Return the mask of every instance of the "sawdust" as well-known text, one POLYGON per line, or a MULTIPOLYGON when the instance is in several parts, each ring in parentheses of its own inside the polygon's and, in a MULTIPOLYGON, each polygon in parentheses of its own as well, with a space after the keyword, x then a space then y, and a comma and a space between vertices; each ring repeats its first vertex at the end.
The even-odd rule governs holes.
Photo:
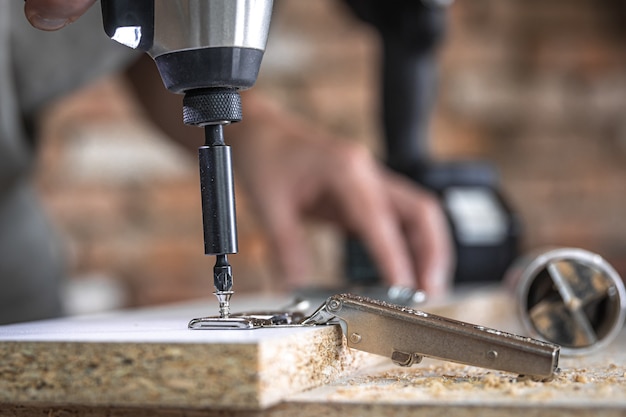
POLYGON ((444 401, 448 403, 487 403, 501 404, 513 402, 520 403, 543 403, 577 397, 574 401, 591 398, 595 401, 609 401, 616 398, 626 398, 626 380, 624 367, 612 364, 603 368, 585 369, 572 369, 559 372, 551 382, 541 382, 520 378, 513 374, 451 363, 437 363, 413 368, 388 367, 383 370, 365 375, 360 375, 332 384, 333 388, 326 391, 326 400, 339 402, 394 403, 435 403, 444 401))
POLYGON ((590 381, 590 380, 586 375, 580 374, 575 374, 573 378, 573 381, 577 383, 589 383, 590 381))

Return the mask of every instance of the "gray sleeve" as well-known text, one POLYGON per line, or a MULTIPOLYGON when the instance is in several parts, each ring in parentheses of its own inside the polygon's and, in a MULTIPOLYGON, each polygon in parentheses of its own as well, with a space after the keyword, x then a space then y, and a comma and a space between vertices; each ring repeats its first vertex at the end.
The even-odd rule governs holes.
POLYGON ((107 37, 103 30, 99 3, 95 4, 86 14, 75 22, 56 32, 45 32, 32 28, 25 18, 23 11, 23 2, 12 1, 11 12, 11 51, 14 68, 16 93, 23 114, 31 114, 49 101, 82 86, 102 75, 120 70, 138 57, 138 52, 118 44, 107 37))

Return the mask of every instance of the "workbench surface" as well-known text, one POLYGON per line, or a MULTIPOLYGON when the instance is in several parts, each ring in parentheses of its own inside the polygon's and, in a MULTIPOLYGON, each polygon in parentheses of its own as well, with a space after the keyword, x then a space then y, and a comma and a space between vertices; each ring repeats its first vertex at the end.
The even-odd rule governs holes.
MULTIPOLYGON (((335 326, 310 329, 288 329, 287 333, 247 331, 233 336, 185 330, 185 320, 197 306, 156 310, 142 313, 129 313, 0 327, 0 352, 3 358, 0 367, 0 408, 19 416, 44 415, 50 411, 67 412, 71 415, 164 416, 220 416, 226 408, 241 416, 415 416, 434 415, 489 416, 503 415, 546 416, 609 416, 626 415, 626 333, 622 333, 616 342, 597 354, 574 358, 561 358, 561 371, 552 382, 543 383, 517 379, 515 375, 428 359, 410 368, 398 367, 385 360, 347 350, 335 326), (248 396, 248 404, 230 398, 218 402, 215 386, 226 383, 223 377, 245 371, 246 378, 239 377, 240 389, 248 380, 271 388, 268 393, 261 389, 248 396), (212 366, 216 359, 231 361, 216 373, 212 366), (94 395, 78 397, 70 392, 78 387, 94 395), (151 321, 160 329, 142 328, 151 321), (235 346, 247 346, 250 351, 236 350, 235 346), (160 365, 154 370, 147 370, 152 362, 160 365), (129 375, 128 366, 132 366, 136 375, 129 375), (255 356, 262 351, 274 353, 255 356), (141 372, 149 372, 148 380, 141 372)), ((465 296, 446 306, 424 310, 503 330, 519 332, 511 300, 502 292, 489 290, 465 296)))

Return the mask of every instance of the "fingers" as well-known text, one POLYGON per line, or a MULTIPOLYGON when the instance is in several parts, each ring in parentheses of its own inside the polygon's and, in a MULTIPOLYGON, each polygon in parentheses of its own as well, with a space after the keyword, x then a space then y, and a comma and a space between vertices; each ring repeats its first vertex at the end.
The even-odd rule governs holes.
POLYGON ((387 191, 379 168, 368 152, 359 147, 350 146, 337 149, 339 153, 338 160, 342 163, 331 175, 336 177, 333 183, 335 188, 333 197, 337 200, 345 221, 351 229, 358 234, 374 259, 385 280, 391 285, 414 287, 416 282, 409 253, 400 229, 400 226, 387 196, 387 191))
POLYGON ((444 294, 449 290, 453 257, 453 251, 446 219, 437 199, 432 195, 409 181, 383 170, 364 149, 352 146, 337 149, 341 167, 333 170, 334 182, 339 187, 334 190, 334 198, 338 200, 344 222, 359 235, 368 249, 384 279, 388 284, 422 288, 431 296, 436 297, 444 294))
POLYGON ((445 216, 436 198, 432 195, 401 178, 389 175, 389 195, 399 220, 403 223, 405 235, 411 251, 419 287, 423 289, 431 296, 435 297, 443 295, 448 291, 451 283, 453 260, 453 252, 450 234, 445 216))
POLYGON ((95 0, 26 0, 24 10, 27 19, 33 27, 43 30, 50 31, 61 29, 77 19, 85 13, 95 2, 95 0))

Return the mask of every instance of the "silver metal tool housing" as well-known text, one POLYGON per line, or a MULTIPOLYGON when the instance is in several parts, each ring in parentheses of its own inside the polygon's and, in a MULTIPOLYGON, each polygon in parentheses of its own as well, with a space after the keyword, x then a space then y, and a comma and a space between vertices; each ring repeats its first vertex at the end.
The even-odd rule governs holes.
POLYGON ((273 4, 271 0, 102 0, 103 21, 106 33, 114 40, 132 48, 146 51, 155 61, 165 85, 171 92, 182 93, 192 90, 219 88, 245 89, 251 87, 256 81, 267 41, 273 4))
POLYGON ((232 47, 265 50, 272 10, 272 0, 154 0, 154 35, 152 46, 147 52, 154 58, 169 52, 203 48, 232 47))
POLYGON ((110 14, 112 21, 107 29, 108 34, 116 41, 134 49, 139 48, 146 51, 153 58, 171 52, 207 48, 247 48, 265 51, 273 3, 273 0, 154 0, 150 2, 143 1, 138 8, 115 6, 114 1, 106 0, 105 11, 105 20, 110 14))

